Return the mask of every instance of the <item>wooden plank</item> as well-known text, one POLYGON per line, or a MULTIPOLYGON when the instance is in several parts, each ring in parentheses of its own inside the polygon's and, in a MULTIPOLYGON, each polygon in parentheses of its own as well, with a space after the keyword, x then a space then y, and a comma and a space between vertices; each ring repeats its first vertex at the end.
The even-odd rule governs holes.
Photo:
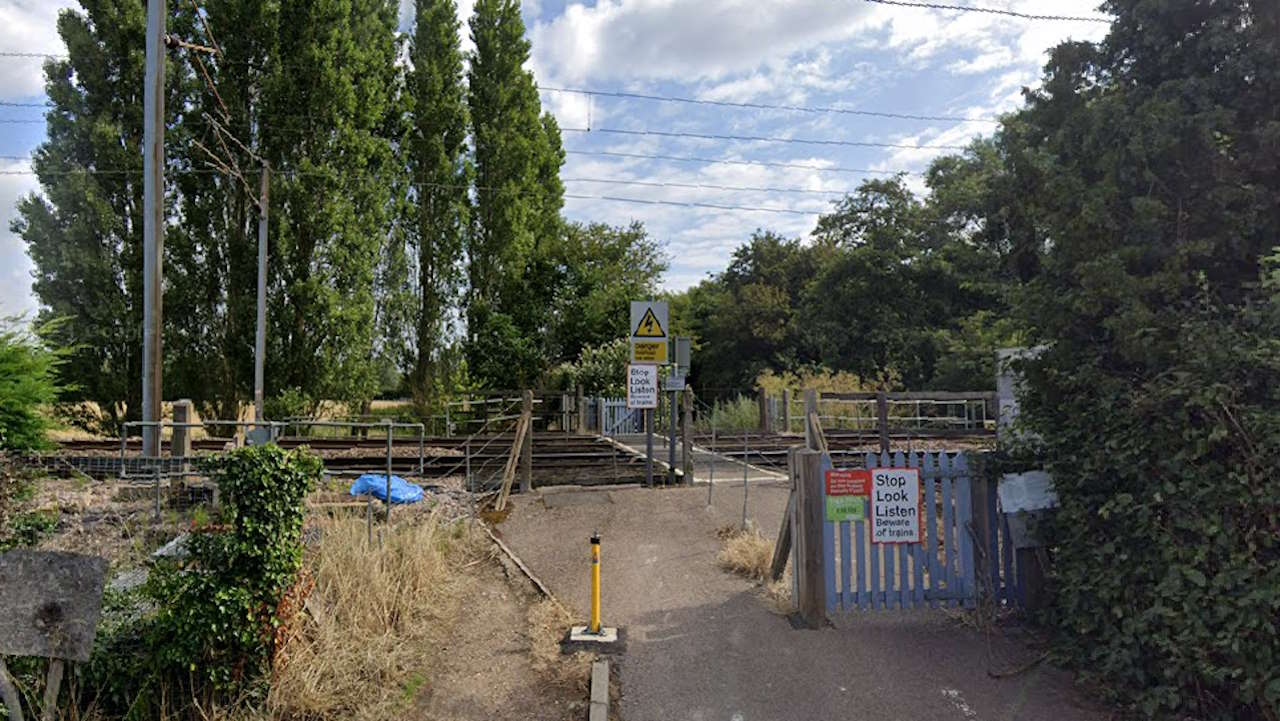
POLYGON ((986 494, 987 516, 988 527, 987 538, 987 563, 994 599, 998 603, 1003 597, 1003 591, 999 559, 999 540, 1000 518, 997 512, 997 495, 994 483, 989 483, 986 494))
MULTIPOLYGON (((906 400, 937 401, 941 402, 980 401, 994 400, 997 394, 993 391, 901 391, 899 392, 889 392, 885 394, 887 400, 906 400)), ((831 392, 823 391, 822 398, 837 401, 868 401, 877 400, 879 394, 875 392, 831 392)))
MULTIPOLYGON (((869 593, 867 589, 867 575, 866 568, 867 556, 866 552, 867 538, 867 524, 859 520, 855 525, 855 533, 857 586, 856 601, 858 609, 867 609, 869 602, 869 593)), ((869 507, 864 508, 864 518, 869 511, 869 507)), ((863 503, 869 506, 869 500, 863 503)))
POLYGON ((967 607, 974 607, 978 583, 978 575, 976 567, 973 536, 969 528, 973 517, 971 499, 971 480, 965 455, 959 454, 956 465, 958 474, 956 491, 957 495, 958 515, 957 530, 959 545, 960 560, 962 568, 962 589, 967 607))
MULTIPOLYGON (((911 551, 911 556, 913 564, 913 607, 924 607, 924 592, 925 588, 924 567, 924 559, 926 544, 934 532, 925 524, 926 519, 921 517, 922 530, 921 543, 913 545, 911 551)), ((923 464, 923 456, 927 458, 927 454, 912 454, 910 461, 913 467, 920 468, 923 464)), ((933 480, 922 480, 922 486, 932 485, 933 480)), ((921 497, 923 500, 924 495, 922 487, 921 497)))
POLYGON ((1013 562, 1014 550, 1006 514, 1001 513, 1000 520, 1003 544, 1001 549, 1003 569, 1006 589, 1006 597, 1011 604, 1022 605, 1021 585, 1015 571, 1013 562))
POLYGON ((513 453, 520 452, 522 472, 521 477, 521 491, 527 493, 532 491, 532 423, 533 393, 529 390, 524 390, 522 396, 522 419, 526 425, 524 443, 513 449, 513 453))
POLYGON ((518 421, 517 428, 511 451, 503 471, 501 490, 495 508, 498 512, 504 510, 514 481, 515 472, 531 421, 531 416, 525 415, 518 421))
MULTIPOLYGON (((896 544, 898 563, 898 579, 899 589, 898 600, 899 608, 909 608, 911 598, 908 565, 909 544, 896 544)), ((908 467, 908 461, 902 450, 893 454, 893 467, 908 467)))
POLYGON ((851 585, 851 578, 853 570, 854 560, 851 554, 850 521, 839 522, 841 561, 841 572, 840 576, 841 596, 841 605, 844 610, 849 610, 855 605, 851 585))
POLYGON ((780 579, 784 572, 791 546, 791 517, 794 511, 796 499, 796 493, 793 487, 789 494, 786 509, 783 515, 779 532, 774 548, 770 569, 770 579, 776 581, 780 579))
MULTIPOLYGON (((869 540, 868 547, 870 561, 869 566, 870 577, 869 582, 869 608, 875 610, 883 607, 883 597, 881 590, 880 558, 882 546, 869 540)), ((864 468, 871 469, 879 466, 879 460, 877 455, 872 453, 865 453, 864 468)), ((868 522, 873 528, 874 520, 869 518, 868 522)))
MULTIPOLYGON (((944 576, 949 600, 955 600, 957 585, 955 576, 956 558, 956 551, 954 539, 953 480, 949 475, 951 470, 949 457, 944 452, 939 455, 940 467, 948 474, 940 477, 943 503, 943 536, 944 576)), ((952 602, 946 605, 956 605, 952 602)))

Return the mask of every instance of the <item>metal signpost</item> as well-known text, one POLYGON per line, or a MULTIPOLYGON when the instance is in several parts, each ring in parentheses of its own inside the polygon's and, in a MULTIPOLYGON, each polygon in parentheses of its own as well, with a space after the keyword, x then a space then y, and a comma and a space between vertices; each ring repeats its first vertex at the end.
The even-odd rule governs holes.
MULTIPOLYGON (((646 481, 649 486, 653 485, 652 465, 653 461, 653 411, 657 406, 658 379, 657 366, 669 363, 668 342, 669 316, 667 303, 663 301, 631 301, 629 332, 631 365, 628 371, 628 408, 643 408, 645 416, 646 452, 646 481), (652 368, 652 405, 632 405, 632 391, 638 377, 634 368, 652 368)), ((647 390, 645 390, 644 403, 648 402, 647 390)), ((642 376, 647 383, 648 375, 642 376)), ((649 371, 640 371, 645 375, 649 371)))

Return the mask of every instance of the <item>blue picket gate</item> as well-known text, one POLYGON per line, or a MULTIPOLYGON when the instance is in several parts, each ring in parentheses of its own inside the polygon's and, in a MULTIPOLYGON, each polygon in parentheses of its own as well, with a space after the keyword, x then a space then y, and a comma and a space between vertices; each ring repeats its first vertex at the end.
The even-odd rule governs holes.
MULTIPOLYGON (((923 504, 921 543, 885 544, 871 542, 872 518, 868 500, 863 515, 866 521, 823 522, 823 553, 827 611, 870 610, 949 606, 974 607, 980 592, 976 553, 983 553, 990 561, 990 591, 998 600, 1014 604, 1022 600, 1014 582, 1013 550, 1008 541, 1008 525, 996 507, 994 488, 988 495, 992 532, 981 550, 975 549, 971 502, 971 483, 987 481, 972 478, 966 454, 896 452, 882 454, 866 453, 863 468, 890 467, 919 469, 923 504)), ((823 472, 832 468, 829 456, 823 454, 823 472)))

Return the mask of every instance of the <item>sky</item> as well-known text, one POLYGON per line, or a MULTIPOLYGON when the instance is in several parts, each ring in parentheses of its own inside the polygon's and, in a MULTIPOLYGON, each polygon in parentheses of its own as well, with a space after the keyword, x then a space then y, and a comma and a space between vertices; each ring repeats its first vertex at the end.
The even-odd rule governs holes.
MULTIPOLYGON (((1033 20, 988 14, 885 5, 855 0, 602 0, 592 3, 540 0, 522 4, 532 53, 529 64, 539 85, 544 108, 554 113, 563 131, 565 214, 571 220, 625 224, 637 219, 665 248, 670 264, 663 287, 680 291, 725 268, 733 251, 758 228, 804 239, 830 204, 863 180, 903 172, 914 191, 925 192, 920 175, 932 159, 995 129, 990 119, 1020 106, 1023 88, 1037 85, 1048 49, 1065 40, 1101 40, 1106 23, 1033 20), (583 90, 699 100, 693 103, 568 92, 583 90), (848 111, 973 119, 965 121, 894 118, 848 111), (713 102, 786 106, 792 109, 739 107, 713 102)), ((19 198, 39 190, 24 161, 0 158, 0 317, 33 312, 38 305, 30 290, 32 266, 21 240, 8 230, 19 198)), ((57 13, 76 4, 58 0, 0 0, 0 52, 63 52, 56 30, 57 13)), ((40 108, 0 106, 0 156, 28 156, 44 137, 40 108)), ((0 102, 44 102, 40 59, 0 57, 0 102)), ((1040 14, 1098 17, 1097 0, 955 0, 956 4, 1040 14)), ((464 49, 471 46, 465 25, 474 0, 459 1, 464 49)), ((401 29, 412 27, 412 0, 401 0, 401 29)))

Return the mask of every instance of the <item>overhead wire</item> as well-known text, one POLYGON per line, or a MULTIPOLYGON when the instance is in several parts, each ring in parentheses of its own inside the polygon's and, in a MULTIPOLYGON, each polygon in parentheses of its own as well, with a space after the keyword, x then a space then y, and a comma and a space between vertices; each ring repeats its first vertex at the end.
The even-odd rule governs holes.
POLYGON ((905 7, 989 14, 1013 17, 1026 20, 1045 21, 1065 21, 1080 22, 1111 23, 1112 19, 1096 16, 1074 16, 1047 14, 1033 14, 996 8, 954 5, 928 2, 918 2, 910 0, 864 0, 870 3, 905 7))
POLYGON ((874 147, 908 149, 964 149, 968 146, 946 144, 914 144, 830 139, 796 138, 705 133, 683 131, 633 130, 610 128, 561 128, 562 132, 598 133, 638 136, 647 136, 736 141, 857 147, 874 147))
POLYGON ((569 155, 579 155, 613 157, 650 160, 661 160, 709 164, 717 164, 759 166, 860 174, 913 175, 920 174, 913 171, 861 168, 769 161, 734 159, 723 159, 643 153, 635 153, 616 151, 606 151, 567 149, 563 152, 569 155))

